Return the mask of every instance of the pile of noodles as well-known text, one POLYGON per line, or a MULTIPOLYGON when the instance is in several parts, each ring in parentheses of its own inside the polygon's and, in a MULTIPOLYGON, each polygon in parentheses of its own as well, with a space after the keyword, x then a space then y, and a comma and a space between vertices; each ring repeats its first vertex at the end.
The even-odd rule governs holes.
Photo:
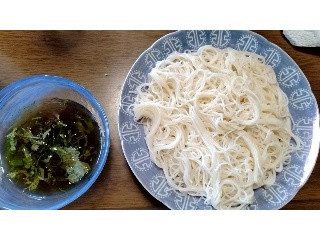
POLYGON ((254 201, 254 189, 261 187, 270 187, 275 181, 276 173, 282 171, 284 165, 289 163, 291 153, 299 148, 300 139, 291 132, 291 116, 288 109, 288 99, 279 87, 273 69, 265 63, 262 57, 252 53, 238 51, 233 49, 218 49, 211 46, 203 46, 198 51, 185 53, 173 53, 166 59, 157 63, 149 75, 149 82, 139 87, 136 101, 133 105, 133 109, 136 120, 144 124, 147 145, 150 153, 150 157, 158 167, 162 168, 170 186, 181 192, 204 197, 207 204, 211 204, 215 209, 243 209, 254 201))

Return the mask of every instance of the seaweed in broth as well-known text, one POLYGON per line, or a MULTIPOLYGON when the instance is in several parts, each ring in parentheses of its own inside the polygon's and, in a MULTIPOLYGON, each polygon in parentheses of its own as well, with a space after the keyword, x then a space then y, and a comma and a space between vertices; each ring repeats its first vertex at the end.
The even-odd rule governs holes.
POLYGON ((65 191, 71 186, 75 184, 79 181, 90 171, 98 156, 100 144, 100 137, 98 125, 89 111, 81 105, 70 100, 54 99, 52 100, 43 102, 27 110, 7 135, 5 141, 5 155, 8 165, 9 171, 8 175, 11 179, 30 191, 45 192, 50 192, 65 191))

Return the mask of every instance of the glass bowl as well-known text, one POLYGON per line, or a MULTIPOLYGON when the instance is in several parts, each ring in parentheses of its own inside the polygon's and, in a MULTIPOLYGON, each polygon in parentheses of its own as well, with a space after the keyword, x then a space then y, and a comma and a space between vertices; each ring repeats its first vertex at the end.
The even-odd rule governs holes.
POLYGON ((59 209, 73 201, 79 197, 87 191, 95 181, 101 172, 107 159, 110 143, 108 123, 107 118, 101 106, 93 95, 83 87, 67 79, 56 76, 42 75, 37 75, 17 81, 9 85, 0 91, 0 208, 5 209, 59 209), (90 111, 99 127, 100 135, 100 147, 97 160, 93 165, 90 171, 77 183, 65 192, 53 193, 37 193, 26 190, 11 181, 7 175, 8 171, 4 157, 4 141, 6 136, 21 114, 23 114, 25 108, 29 107, 36 103, 49 100, 55 98, 70 100, 80 104, 90 111))

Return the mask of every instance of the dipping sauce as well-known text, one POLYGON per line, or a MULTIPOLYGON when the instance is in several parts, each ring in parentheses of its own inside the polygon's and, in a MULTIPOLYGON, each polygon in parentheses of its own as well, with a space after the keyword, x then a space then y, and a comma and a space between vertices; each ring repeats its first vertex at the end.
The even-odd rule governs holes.
POLYGON ((21 118, 13 127, 6 136, 5 143, 5 156, 8 166, 9 171, 8 176, 14 181, 30 191, 45 192, 52 192, 65 191, 71 186, 81 180, 89 171, 97 159, 100 146, 100 139, 99 128, 91 113, 81 105, 70 100, 52 99, 53 100, 43 102, 27 110, 21 118))

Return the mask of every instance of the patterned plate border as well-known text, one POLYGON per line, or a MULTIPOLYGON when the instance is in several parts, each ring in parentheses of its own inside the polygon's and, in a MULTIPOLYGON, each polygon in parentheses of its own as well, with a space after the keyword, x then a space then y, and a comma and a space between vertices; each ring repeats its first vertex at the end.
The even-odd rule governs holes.
POLYGON ((222 48, 230 47, 242 51, 253 52, 265 57, 266 63, 270 65, 276 73, 277 79, 281 88, 289 98, 289 109, 293 117, 293 131, 303 139, 304 145, 302 150, 292 155, 290 164, 277 176, 275 184, 268 189, 260 188, 255 191, 256 202, 250 205, 247 209, 280 209, 292 199, 308 179, 313 169, 318 155, 320 139, 319 116, 319 111, 316 100, 312 92, 308 81, 304 74, 290 56, 277 46, 256 33, 248 31, 209 30, 196 30, 194 31, 177 31, 163 36, 141 54, 131 68, 122 87, 118 112, 118 130, 124 155, 132 172, 147 191, 158 200, 171 209, 212 209, 212 207, 205 204, 203 197, 195 197, 180 193, 172 189, 166 181, 162 170, 151 162, 145 141, 143 127, 134 121, 131 106, 136 96, 135 91, 136 87, 147 81, 147 75, 155 65, 157 61, 165 59, 169 54, 175 51, 180 52, 187 50, 195 50, 204 45, 210 44, 215 47, 222 48))

